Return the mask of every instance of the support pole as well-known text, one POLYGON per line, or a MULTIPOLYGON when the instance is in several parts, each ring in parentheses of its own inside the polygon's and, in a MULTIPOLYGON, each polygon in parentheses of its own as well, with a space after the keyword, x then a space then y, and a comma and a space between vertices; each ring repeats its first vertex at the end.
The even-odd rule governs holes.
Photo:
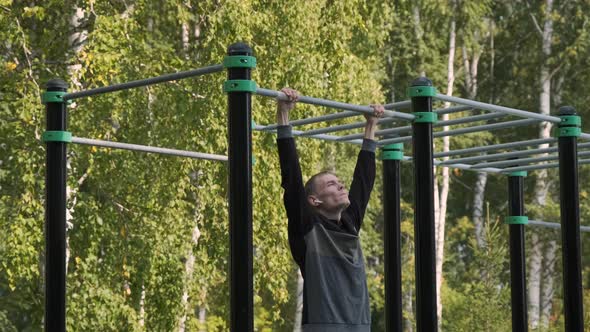
MULTIPOLYGON (((251 92, 246 89, 225 90, 228 94, 229 169, 229 213, 230 225, 229 229, 230 241, 230 260, 231 332, 250 332, 254 331, 253 316, 253 270, 252 213, 251 118, 251 92)), ((228 67, 228 86, 240 86, 242 82, 250 81, 251 75, 251 67, 228 67)), ((246 43, 236 43, 229 46, 228 51, 228 56, 252 56, 252 50, 246 43)))
POLYGON ((382 153, 383 165, 383 198, 384 220, 384 245, 385 267, 385 306, 386 328, 386 332, 402 332, 402 308, 401 265, 401 232, 400 227, 401 221, 400 198, 400 162, 403 158, 403 144, 391 144, 383 147, 382 153))
MULTIPOLYGON (((46 189, 45 216, 45 331, 65 331, 66 313, 66 225, 66 148, 67 140, 62 138, 67 126, 66 104, 61 97, 65 94, 68 85, 64 81, 56 79, 48 82, 46 86, 47 90, 42 97, 47 110, 46 121, 46 134, 53 134, 53 138, 44 139, 46 143, 46 174, 45 185, 46 189)), ((48 136, 44 134, 44 138, 48 136)))
POLYGON ((581 262, 580 232, 579 228, 580 222, 577 147, 577 138, 581 133, 581 121, 573 107, 566 106, 559 108, 559 115, 561 119, 559 126, 559 138, 558 142, 559 156, 560 189, 562 236, 564 306, 565 322, 565 330, 569 332, 582 332, 584 328, 581 262))
POLYGON ((433 138, 432 127, 436 120, 436 114, 432 112, 432 96, 437 93, 429 79, 422 77, 413 81, 411 86, 408 90, 412 103, 412 111, 416 118, 413 123, 413 151, 415 186, 414 211, 415 257, 416 291, 416 320, 418 332, 430 332, 437 331, 436 275, 435 268, 435 239, 434 196, 433 151, 433 138))
POLYGON ((510 264, 511 286, 512 327, 512 332, 524 332, 528 331, 527 301, 526 288, 526 272, 525 249, 525 232, 524 227, 528 222, 528 218, 524 216, 523 182, 527 172, 516 172, 509 174, 508 181, 509 216, 506 221, 509 226, 510 264))

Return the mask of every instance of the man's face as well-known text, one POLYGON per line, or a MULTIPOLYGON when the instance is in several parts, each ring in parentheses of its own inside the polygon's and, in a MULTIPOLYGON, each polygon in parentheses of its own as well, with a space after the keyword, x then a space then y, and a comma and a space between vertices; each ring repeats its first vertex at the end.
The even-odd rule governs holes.
POLYGON ((316 181, 316 188, 317 192, 315 196, 322 202, 318 207, 327 211, 335 211, 342 210, 348 207, 350 203, 348 195, 348 191, 337 177, 332 174, 326 174, 319 177, 316 181))

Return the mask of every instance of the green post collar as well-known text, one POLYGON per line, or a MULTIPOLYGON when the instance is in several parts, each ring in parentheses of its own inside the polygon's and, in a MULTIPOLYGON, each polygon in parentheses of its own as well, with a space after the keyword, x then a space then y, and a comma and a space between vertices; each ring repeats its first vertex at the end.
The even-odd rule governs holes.
POLYGON ((42 141, 45 142, 60 142, 71 143, 72 139, 72 135, 71 132, 65 131, 45 131, 42 135, 42 141))
POLYGON ((227 80, 226 82, 225 80, 223 87, 223 91, 227 93, 230 92, 248 92, 255 93, 257 89, 257 86, 255 81, 251 80, 227 80))
POLYGON ((561 121, 558 125, 558 129, 557 133, 556 133, 558 137, 578 137, 582 134, 581 127, 581 117, 576 115, 564 115, 560 116, 561 121))
POLYGON ((226 56, 223 61, 223 64, 224 68, 255 68, 257 63, 256 62, 256 58, 253 56, 238 55, 234 55, 232 56, 226 56))
POLYGON ((507 216, 505 220, 505 224, 518 225, 527 225, 528 223, 528 216, 507 216))
POLYGON ((508 173, 508 176, 515 177, 519 177, 517 176, 523 177, 527 177, 528 174, 527 171, 516 171, 508 173))
POLYGON ((403 160, 403 143, 396 143, 392 144, 389 144, 382 147, 381 160, 403 160))
POLYGON ((437 92, 436 88, 432 86, 412 86, 407 89, 407 94, 409 98, 416 97, 432 97, 436 96, 437 92))
POLYGON ((64 103, 63 96, 67 93, 63 91, 47 91, 41 94, 41 101, 43 104, 52 103, 64 103))
POLYGON ((414 112, 412 113, 415 117, 414 121, 412 122, 419 123, 436 123, 438 120, 438 114, 433 112, 414 112))

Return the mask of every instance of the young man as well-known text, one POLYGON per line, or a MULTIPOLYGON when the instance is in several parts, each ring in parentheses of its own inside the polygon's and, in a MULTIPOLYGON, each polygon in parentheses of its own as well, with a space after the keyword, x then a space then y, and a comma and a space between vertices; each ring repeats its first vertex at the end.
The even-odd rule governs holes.
POLYGON ((278 101, 277 113, 278 133, 277 139, 282 177, 282 186, 285 190, 284 199, 288 220, 288 233, 291 252, 302 273, 304 280, 302 330, 306 332, 370 332, 370 309, 363 255, 358 236, 375 178, 375 153, 376 143, 374 139, 378 118, 383 115, 385 109, 380 105, 373 106, 374 116, 366 115, 365 133, 362 147, 359 154, 349 193, 335 174, 324 172, 314 175, 304 187, 295 143, 288 120, 288 114, 298 100, 298 92, 287 87, 281 90, 287 97, 288 101, 278 101))

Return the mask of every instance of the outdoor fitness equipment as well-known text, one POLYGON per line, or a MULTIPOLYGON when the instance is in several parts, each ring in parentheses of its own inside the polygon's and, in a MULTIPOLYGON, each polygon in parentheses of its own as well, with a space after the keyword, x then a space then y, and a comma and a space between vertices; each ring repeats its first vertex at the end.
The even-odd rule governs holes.
MULTIPOLYGON (((426 77, 414 80, 408 90, 409 100, 384 105, 387 111, 380 124, 409 121, 410 125, 379 130, 376 135, 384 137, 377 143, 382 148, 385 222, 384 237, 386 301, 386 331, 401 331, 402 314, 401 299, 400 181, 400 161, 412 161, 414 165, 415 193, 416 318, 418 331, 435 331, 438 325, 436 313, 433 166, 441 166, 508 176, 509 198, 509 215, 505 221, 510 227, 510 253, 512 312, 513 331, 527 331, 527 323, 524 241, 524 228, 526 224, 562 229, 565 330, 570 331, 583 331, 583 312, 580 245, 580 230, 590 231, 590 227, 580 227, 578 176, 578 164, 590 164, 590 159, 578 160, 578 156, 588 156, 588 152, 578 153, 577 149, 590 147, 590 143, 577 144, 577 138, 590 139, 590 134, 581 133, 581 119, 572 107, 562 107, 556 117, 439 94, 426 77), (529 220, 524 213, 523 184, 526 171, 554 167, 560 168, 561 224, 529 220), (538 124, 543 121, 558 124, 555 138, 534 139, 434 153, 433 138, 538 124), (525 118, 434 132, 432 128, 501 119, 511 116, 525 118), (437 115, 478 109, 489 113, 438 122, 437 115), (472 156, 463 155, 551 144, 557 142, 557 146, 472 156), (457 104, 448 108, 432 109, 433 99, 457 104), (411 142, 413 146, 413 157, 403 155, 403 142, 411 142), (558 155, 508 159, 554 152, 558 155), (399 112, 410 107, 413 113, 399 112), (537 163, 559 159, 557 163, 537 163), (412 136, 395 137, 404 132, 412 136)), ((79 92, 66 93, 67 85, 63 80, 50 80, 41 99, 47 110, 47 130, 42 137, 47 146, 46 205, 46 280, 45 327, 47 331, 65 331, 65 310, 66 152, 67 142, 228 162, 229 167, 230 275, 231 331, 253 331, 252 220, 252 152, 251 140, 252 130, 274 133, 278 124, 258 125, 252 123, 251 108, 251 94, 280 99, 287 98, 282 92, 260 88, 251 79, 251 71, 257 64, 251 48, 242 42, 230 45, 223 63, 198 69, 79 92), (74 137, 66 129, 66 105, 69 100, 185 78, 220 72, 225 69, 228 79, 222 87, 228 98, 228 156, 210 154, 74 137)), ((298 102, 338 109, 342 112, 291 121, 293 127, 347 118, 373 112, 372 107, 301 96, 298 102)), ((361 144, 362 134, 336 135, 332 133, 364 127, 363 121, 302 131, 293 129, 293 135, 329 141, 361 144)))

